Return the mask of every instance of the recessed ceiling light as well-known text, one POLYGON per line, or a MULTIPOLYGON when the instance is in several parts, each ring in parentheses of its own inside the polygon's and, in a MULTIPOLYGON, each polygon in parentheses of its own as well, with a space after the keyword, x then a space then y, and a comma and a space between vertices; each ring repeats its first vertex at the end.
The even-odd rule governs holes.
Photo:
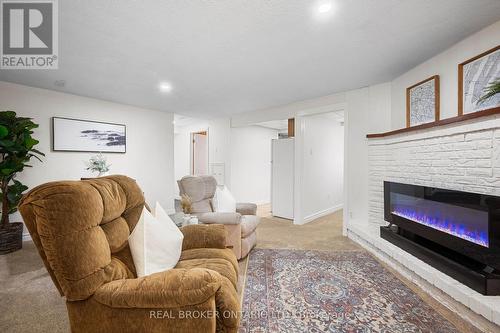
POLYGON ((167 93, 172 91, 172 85, 170 83, 166 82, 161 82, 159 85, 159 89, 162 93, 163 92, 167 93))
POLYGON ((332 8, 332 4, 329 2, 325 3, 323 3, 318 6, 318 13, 322 14, 325 13, 329 12, 332 8))

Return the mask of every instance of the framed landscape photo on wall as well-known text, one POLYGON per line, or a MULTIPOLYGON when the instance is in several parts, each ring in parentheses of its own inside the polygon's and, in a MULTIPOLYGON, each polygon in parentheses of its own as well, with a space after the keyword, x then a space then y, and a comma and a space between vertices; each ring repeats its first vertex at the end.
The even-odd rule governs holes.
POLYGON ((500 94, 493 95, 487 98, 482 98, 488 93, 488 89, 496 83, 498 86, 500 79, 500 45, 466 61, 458 65, 458 114, 461 115, 491 109, 500 106, 500 94))
POLYGON ((52 145, 53 151, 91 152, 126 153, 126 126, 122 124, 118 124, 94 121, 67 118, 57 117, 52 117, 52 145))
POLYGON ((439 75, 435 75, 431 77, 415 84, 407 88, 406 93, 406 127, 410 127, 432 122, 439 120, 440 109, 440 100, 439 95, 440 84, 439 75))

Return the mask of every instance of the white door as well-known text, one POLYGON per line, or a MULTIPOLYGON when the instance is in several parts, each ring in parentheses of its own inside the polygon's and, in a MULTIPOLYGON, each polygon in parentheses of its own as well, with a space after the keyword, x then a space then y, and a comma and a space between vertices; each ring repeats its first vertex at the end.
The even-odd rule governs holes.
POLYGON ((197 133, 192 133, 192 175, 208 175, 208 139, 207 132, 199 132, 197 133))
POLYGON ((289 138, 287 139, 272 139, 272 184, 271 205, 272 215, 288 219, 293 219, 294 195, 294 138, 289 138))

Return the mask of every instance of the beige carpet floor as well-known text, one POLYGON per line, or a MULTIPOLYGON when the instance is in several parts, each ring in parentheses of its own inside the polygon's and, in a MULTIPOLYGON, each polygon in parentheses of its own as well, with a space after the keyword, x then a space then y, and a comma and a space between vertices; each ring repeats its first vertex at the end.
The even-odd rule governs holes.
MULTIPOLYGON (((304 225, 295 225, 289 220, 273 217, 270 212, 270 206, 259 206, 258 215, 264 218, 256 231, 258 240, 257 247, 262 248, 311 250, 340 251, 366 251, 354 242, 342 235, 343 213, 342 209, 332 214, 322 217, 304 225)), ((434 289, 432 292, 440 292, 441 298, 446 300, 447 308, 437 301, 426 291, 407 279, 381 261, 380 263, 397 277, 435 310, 456 326, 458 332, 500 332, 500 327, 479 316, 441 292, 434 289), (476 323, 476 328, 464 319, 464 317, 476 323)))
POLYGON ((33 332, 69 332, 69 325, 67 317, 65 303, 59 294, 42 262, 35 247, 32 242, 24 242, 22 250, 6 255, 0 256, 0 332, 18 333, 33 332))
MULTIPOLYGON (((37 332, 69 332, 69 327, 64 300, 60 297, 47 272, 32 242, 25 242, 22 250, 6 255, 0 256, 0 332, 12 333, 37 332)), ((270 217, 268 207, 260 207, 259 213, 263 218, 262 222, 257 231, 258 237, 258 248, 278 248, 341 251, 364 251, 357 244, 342 236, 342 211, 337 212, 302 226, 293 225, 292 221, 270 217)), ((460 313, 455 313, 441 305, 415 285, 393 272, 397 276, 435 309, 458 327, 458 332, 477 332, 474 328, 462 319, 460 313)), ((240 294, 244 288, 245 278, 245 271, 247 260, 241 260, 240 265, 240 282, 238 287, 240 294)), ((489 324, 484 320, 480 323, 486 332, 496 332, 499 327, 489 324)), ((479 316, 477 320, 482 321, 479 316)))
POLYGON ((330 250, 334 251, 345 250, 360 250, 359 246, 347 238, 342 235, 342 212, 341 210, 320 218, 304 225, 294 225, 291 220, 272 217, 269 212, 267 206, 259 207, 259 215, 263 217, 262 221, 257 230, 257 247, 262 248, 279 248, 294 249, 317 250, 330 250))

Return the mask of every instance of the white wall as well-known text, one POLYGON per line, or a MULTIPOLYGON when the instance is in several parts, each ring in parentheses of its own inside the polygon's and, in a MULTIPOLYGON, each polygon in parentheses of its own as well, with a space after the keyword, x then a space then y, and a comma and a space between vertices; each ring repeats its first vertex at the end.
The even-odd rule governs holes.
POLYGON ((174 187, 173 185, 174 196, 178 196, 178 187, 176 182, 183 177, 190 174, 191 153, 190 142, 190 137, 189 132, 185 133, 183 132, 179 132, 174 134, 174 187))
POLYGON ((172 185, 173 181, 173 114, 128 106, 84 97, 8 83, 0 81, 0 110, 14 110, 21 116, 32 117, 40 126, 35 131, 34 135, 40 142, 36 148, 47 154, 42 163, 33 160, 33 168, 28 168, 19 176, 19 180, 31 188, 35 186, 49 181, 62 180, 77 180, 83 177, 93 176, 85 168, 85 163, 93 153, 73 152, 51 152, 51 117, 57 116, 120 123, 127 125, 127 152, 123 154, 104 154, 111 165, 111 174, 122 174, 135 178, 144 191, 148 203, 153 204, 158 201, 167 209, 173 209, 172 185))
MULTIPOLYGON (((174 141, 174 186, 173 188, 175 197, 178 194, 178 187, 176 182, 184 176, 189 175, 191 171, 191 133, 208 130, 208 123, 202 121, 180 128, 175 128, 174 141)), ((209 150, 210 148, 210 141, 211 133, 209 133, 209 150)), ((210 159, 210 152, 209 154, 209 161, 210 159)))
POLYGON ((231 133, 230 118, 221 118, 219 119, 214 119, 209 121, 209 163, 224 163, 225 167, 225 185, 231 188, 232 183, 231 150, 231 133))
POLYGON ((229 188, 231 184, 231 131, 229 118, 221 118, 210 120, 199 120, 189 125, 177 128, 174 138, 174 155, 175 165, 174 170, 173 190, 174 196, 178 196, 178 187, 176 181, 185 176, 190 174, 191 152, 190 133, 204 130, 208 131, 209 147, 209 173, 210 171, 210 165, 214 163, 224 163, 225 167, 225 182, 229 188))
POLYGON ((392 81, 392 130, 406 127, 406 88, 431 76, 436 75, 440 75, 440 99, 441 103, 440 107, 441 119, 453 117, 458 115, 458 64, 467 60, 500 44, 500 21, 482 30, 458 43, 440 54, 423 63, 392 81))
POLYGON ((336 111, 340 111, 345 110, 346 94, 343 92, 329 95, 317 98, 300 101, 277 107, 241 113, 234 115, 231 119, 231 126, 235 127, 244 126, 249 126, 257 123, 275 120, 279 120, 293 118, 303 115, 317 114, 322 113, 336 111))
POLYGON ((318 115, 308 116, 303 118, 303 143, 302 156, 303 160, 302 173, 302 213, 306 222, 326 214, 342 208, 343 202, 343 179, 344 157, 344 127, 336 120, 327 117, 327 115, 322 114, 318 115))
POLYGON ((272 129, 256 126, 231 128, 231 191, 237 202, 249 202, 259 204, 270 203, 271 189, 271 139, 278 139, 278 131, 272 129))
POLYGON ((277 138, 278 131, 257 126, 230 128, 230 120, 226 118, 210 120, 200 120, 189 125, 176 129, 174 140, 174 157, 175 163, 174 196, 178 195, 178 189, 176 181, 186 175, 190 175, 190 133, 204 130, 208 130, 209 142, 209 165, 216 163, 225 163, 225 182, 238 202, 250 202, 261 204, 270 202, 270 174, 271 138, 277 138))
POLYGON ((344 205, 345 212, 344 216, 346 221, 359 222, 367 223, 368 217, 368 149, 366 135, 370 133, 384 132, 390 129, 391 105, 391 83, 386 83, 347 92, 347 112, 345 112, 346 120, 346 142, 345 147, 346 151, 345 176, 346 195, 347 201, 344 205))
POLYGON ((390 82, 347 92, 346 97, 347 110, 346 115, 347 120, 346 139, 346 178, 347 204, 348 208, 346 218, 353 223, 367 223, 369 211, 368 180, 369 175, 368 164, 368 152, 366 134, 384 132, 389 130, 402 128, 406 126, 406 88, 419 81, 436 74, 440 75, 441 87, 441 119, 457 116, 458 110, 458 76, 457 72, 458 64, 482 52, 500 44, 500 21, 458 43, 442 53, 432 58, 390 82))
MULTIPOLYGON (((259 122, 296 117, 296 134, 300 133, 300 128, 306 115, 337 110, 345 110, 345 142, 344 183, 345 187, 344 218, 348 223, 368 223, 368 148, 366 134, 377 133, 405 127, 406 123, 406 88, 411 85, 435 74, 439 74, 441 78, 441 119, 457 116, 457 68, 458 64, 482 52, 500 44, 500 21, 468 38, 390 82, 294 103, 273 108, 237 114, 231 120, 232 126, 244 126, 259 122)), ((300 176, 295 178, 296 196, 301 193, 304 183, 300 176)), ((295 211, 303 213, 299 220, 306 216, 302 200, 296 200, 295 211)), ((301 140, 296 140, 296 152, 304 151, 301 140)), ((299 170, 303 167, 304 159, 299 157, 295 164, 299 170)))
POLYGON ((295 199, 294 207, 295 223, 301 224, 307 221, 308 214, 314 210, 304 206, 305 202, 302 197, 305 181, 301 171, 304 167, 306 159, 302 157, 305 151, 302 138, 302 127, 305 123, 307 116, 333 111, 345 110, 344 144, 345 150, 344 171, 344 219, 348 224, 350 220, 368 221, 368 159, 366 134, 388 131, 391 125, 391 83, 381 84, 294 103, 269 109, 250 112, 235 115, 231 120, 232 126, 243 126, 254 123, 287 118, 295 118, 296 134, 295 146, 296 158, 295 165, 296 175, 294 183, 295 187, 295 199))

